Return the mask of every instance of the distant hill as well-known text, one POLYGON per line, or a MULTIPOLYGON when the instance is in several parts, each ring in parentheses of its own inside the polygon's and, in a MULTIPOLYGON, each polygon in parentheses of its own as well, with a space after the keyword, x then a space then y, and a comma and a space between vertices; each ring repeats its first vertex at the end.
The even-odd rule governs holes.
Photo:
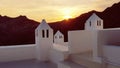
POLYGON ((18 44, 25 44, 34 43, 34 31, 35 29, 38 25, 38 23, 32 20, 30 20, 25 16, 20 16, 15 18, 11 18, 6 16, 0 16, 0 45, 11 45, 15 44, 13 45, 18 44))
MULTIPOLYGON (((11 45, 15 44, 13 45, 22 44, 28 44, 35 43, 34 31, 35 29, 39 24, 38 22, 28 19, 26 16, 20 16, 15 18, 11 18, 6 16, 0 16, 0 45, 11 45)), ((60 30, 65 36, 65 41, 67 41, 67 32, 71 30, 83 30, 84 28, 84 24, 88 18, 93 14, 91 13, 95 13, 104 20, 104 28, 111 28, 120 27, 120 2, 115 4, 110 7, 109 7, 102 12, 99 12, 94 10, 87 13, 85 13, 75 18, 67 20, 65 20, 57 22, 49 23, 50 26, 54 29, 54 33, 58 30, 60 30)))

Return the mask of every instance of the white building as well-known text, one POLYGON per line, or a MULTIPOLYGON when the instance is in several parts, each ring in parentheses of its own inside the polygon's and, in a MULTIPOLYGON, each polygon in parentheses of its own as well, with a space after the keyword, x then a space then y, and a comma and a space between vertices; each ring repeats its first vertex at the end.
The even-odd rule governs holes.
POLYGON ((35 33, 36 42, 36 46, 37 54, 36 52, 37 58, 38 60, 43 61, 48 61, 49 59, 49 57, 50 51, 53 45, 53 29, 48 25, 44 19, 43 19, 40 25, 36 28, 35 33))
POLYGON ((93 12, 92 16, 89 17, 85 24, 85 30, 99 30, 103 29, 103 20, 94 13, 93 12))
POLYGON ((54 36, 54 43, 63 45, 64 43, 64 35, 59 31, 57 31, 54 36))

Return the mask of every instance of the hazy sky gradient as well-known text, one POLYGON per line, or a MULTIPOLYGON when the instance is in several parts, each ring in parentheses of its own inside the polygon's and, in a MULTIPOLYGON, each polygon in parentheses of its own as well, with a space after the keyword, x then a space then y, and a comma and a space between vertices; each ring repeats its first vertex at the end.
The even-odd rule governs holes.
POLYGON ((25 15, 29 18, 37 21, 41 21, 41 19, 46 19, 48 22, 57 21, 64 19, 64 16, 68 14, 68 12, 70 16, 71 15, 73 17, 79 16, 82 12, 83 13, 93 10, 102 11, 106 8, 110 6, 115 3, 119 2, 120 0, 0 0, 0 14, 2 15, 6 15, 11 17, 15 17, 21 15, 25 15))

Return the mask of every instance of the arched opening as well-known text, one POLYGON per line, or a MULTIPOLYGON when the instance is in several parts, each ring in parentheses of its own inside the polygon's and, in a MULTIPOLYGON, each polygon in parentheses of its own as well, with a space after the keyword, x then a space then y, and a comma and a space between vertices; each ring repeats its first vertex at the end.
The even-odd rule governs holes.
POLYGON ((59 36, 59 38, 62 38, 62 36, 59 36))
POLYGON ((101 26, 101 21, 99 20, 97 20, 97 26, 101 26))
POLYGON ((101 21, 99 19, 99 26, 101 26, 101 21))
POLYGON ((46 33, 46 37, 49 38, 49 30, 47 28, 46 33))
POLYGON ((42 30, 42 37, 45 38, 45 32, 46 31, 42 30))
POLYGON ((55 36, 55 39, 57 39, 57 36, 55 36))
POLYGON ((97 21, 97 27, 99 24, 97 19, 97 21))
POLYGON ((91 28, 91 20, 89 23, 89 24, 91 28))

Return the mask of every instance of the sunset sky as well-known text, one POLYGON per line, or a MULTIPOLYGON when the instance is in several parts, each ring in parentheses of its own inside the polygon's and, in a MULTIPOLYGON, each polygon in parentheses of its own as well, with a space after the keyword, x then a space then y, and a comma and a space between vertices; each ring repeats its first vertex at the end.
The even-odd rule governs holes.
POLYGON ((42 20, 40 19, 45 19, 49 22, 58 21, 62 20, 66 18, 73 18, 80 15, 80 14, 93 10, 102 11, 106 8, 111 6, 111 5, 120 1, 120 0, 0 0, 0 14, 2 15, 6 15, 12 17, 16 17, 20 15, 24 15, 31 19, 35 20, 40 22, 42 20))

